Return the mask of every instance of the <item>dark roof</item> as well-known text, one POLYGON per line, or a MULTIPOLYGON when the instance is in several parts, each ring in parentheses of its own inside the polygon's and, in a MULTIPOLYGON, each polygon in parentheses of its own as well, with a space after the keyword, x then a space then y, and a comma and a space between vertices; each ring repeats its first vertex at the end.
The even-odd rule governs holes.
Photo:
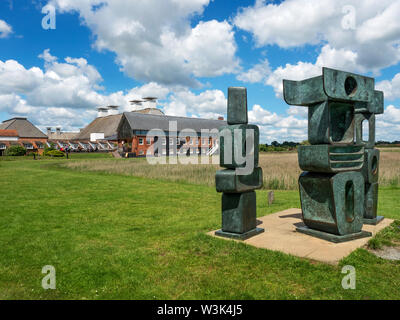
POLYGON ((106 138, 105 139, 105 140, 110 141, 114 141, 118 140, 118 134, 115 134, 106 138))
POLYGON ((122 117, 122 113, 117 115, 112 115, 103 117, 99 117, 92 121, 91 123, 81 130, 81 132, 76 135, 75 139, 82 140, 90 140, 90 133, 104 133, 105 138, 116 135, 119 124, 122 117))
POLYGON ((30 122, 25 118, 12 118, 14 119, 7 120, 0 124, 0 130, 15 130, 19 133, 19 137, 26 138, 47 138, 47 136, 30 122))
POLYGON ((169 121, 177 121, 177 128, 178 132, 184 129, 191 129, 199 133, 200 133, 202 129, 218 129, 223 126, 228 125, 226 121, 195 118, 181 117, 161 115, 145 114, 134 112, 125 112, 124 114, 132 130, 146 130, 159 129, 165 131, 169 131, 169 121))

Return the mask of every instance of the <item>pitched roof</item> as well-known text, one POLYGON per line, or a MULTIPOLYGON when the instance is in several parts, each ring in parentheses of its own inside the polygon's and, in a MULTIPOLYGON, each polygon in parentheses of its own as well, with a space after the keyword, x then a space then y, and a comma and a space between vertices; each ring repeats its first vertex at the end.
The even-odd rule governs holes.
POLYGON ((218 129, 223 126, 227 125, 227 121, 217 120, 213 120, 197 118, 193 118, 170 116, 163 115, 143 114, 135 112, 125 112, 124 114, 130 126, 134 130, 146 130, 159 129, 165 131, 169 131, 169 121, 177 121, 177 130, 180 131, 184 129, 191 129, 197 132, 201 132, 202 129, 218 129))
POLYGON ((2 129, 4 130, 0 130, 0 136, 5 137, 18 137, 18 132, 16 130, 2 129))
POLYGON ((15 130, 19 133, 19 137, 28 138, 47 138, 47 136, 30 122, 25 118, 12 118, 14 119, 7 120, 0 124, 0 130, 15 130))
POLYGON ((90 140, 90 133, 104 133, 104 137, 107 138, 117 134, 117 129, 119 125, 120 121, 122 117, 122 113, 117 115, 111 115, 103 117, 99 117, 94 120, 87 126, 78 133, 75 139, 84 140, 90 140))
POLYGON ((164 113, 159 109, 157 108, 144 108, 146 109, 142 109, 131 111, 133 112, 145 114, 164 115, 164 113))
POLYGON ((75 140, 79 133, 80 132, 63 132, 59 133, 55 132, 50 132, 52 133, 48 134, 48 139, 51 140, 75 140))

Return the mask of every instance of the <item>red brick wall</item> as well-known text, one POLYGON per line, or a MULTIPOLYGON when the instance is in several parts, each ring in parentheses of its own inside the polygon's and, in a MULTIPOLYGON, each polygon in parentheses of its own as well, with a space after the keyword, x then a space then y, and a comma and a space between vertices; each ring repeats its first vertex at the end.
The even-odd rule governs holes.
POLYGON ((36 152, 40 155, 43 155, 44 149, 46 146, 47 138, 33 138, 35 139, 29 138, 21 138, 17 141, 23 143, 30 143, 33 145, 34 149, 32 150, 27 150, 27 153, 31 153, 36 152), (43 144, 43 148, 38 149, 36 143, 35 143, 36 141, 40 142, 43 144))
MULTIPOLYGON (((150 147, 150 153, 153 154, 153 149, 152 145, 154 142, 154 138, 151 138, 151 144, 147 144, 146 136, 135 136, 132 141, 132 147, 131 151, 132 153, 136 153, 136 156, 145 156, 147 155, 147 151, 150 147), (140 139, 142 139, 143 144, 140 144, 140 139)), ((196 138, 193 139, 193 145, 190 144, 190 139, 188 136, 186 139, 188 147, 192 148, 196 148, 207 147, 212 148, 213 144, 213 143, 212 139, 207 139, 207 137, 204 145, 201 143, 203 142, 201 138, 197 138, 200 144, 196 144, 196 138)), ((167 137, 166 139, 166 143, 169 144, 169 141, 167 137)))

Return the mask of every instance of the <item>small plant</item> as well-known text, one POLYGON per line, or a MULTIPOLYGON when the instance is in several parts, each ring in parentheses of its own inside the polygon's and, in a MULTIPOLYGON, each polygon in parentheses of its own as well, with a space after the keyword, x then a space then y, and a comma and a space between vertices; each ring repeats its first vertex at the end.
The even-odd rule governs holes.
POLYGON ((389 247, 397 245, 400 241, 400 222, 399 220, 395 220, 391 225, 380 232, 372 239, 368 242, 368 248, 373 249, 375 250, 380 249, 385 246, 389 247))
POLYGON ((47 156, 54 157, 64 157, 65 155, 65 153, 61 151, 57 150, 50 150, 52 151, 48 151, 46 154, 47 156))
POLYGON ((26 153, 26 149, 24 147, 17 145, 13 145, 6 150, 5 155, 10 156, 24 156, 26 153))
POLYGON ((369 240, 368 244, 368 248, 373 250, 377 250, 382 248, 382 244, 377 238, 373 238, 369 240))

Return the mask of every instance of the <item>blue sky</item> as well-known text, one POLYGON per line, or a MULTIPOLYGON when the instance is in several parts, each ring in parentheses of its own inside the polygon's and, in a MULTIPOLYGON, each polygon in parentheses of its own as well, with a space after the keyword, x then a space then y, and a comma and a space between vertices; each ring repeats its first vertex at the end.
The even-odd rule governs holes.
POLYGON ((260 126, 262 142, 291 140, 300 141, 307 138, 307 108, 289 106, 283 101, 281 83, 283 78, 299 80, 321 74, 322 65, 376 77, 376 88, 385 92, 385 114, 377 118, 377 139, 400 140, 400 20, 400 1, 379 0, 366 3, 354 0, 288 0, 284 1, 240 0, 140 0, 134 1, 110 0, 52 0, 48 1, 4 0, 0 2, 0 121, 15 116, 26 116, 40 128, 60 126, 65 130, 78 130, 96 117, 96 106, 119 105, 121 111, 132 110, 129 101, 148 95, 159 97, 159 106, 166 114, 212 118, 225 115, 227 88, 231 86, 247 86, 250 121, 260 126), (56 30, 42 29, 42 8, 49 3, 56 10, 56 30))

